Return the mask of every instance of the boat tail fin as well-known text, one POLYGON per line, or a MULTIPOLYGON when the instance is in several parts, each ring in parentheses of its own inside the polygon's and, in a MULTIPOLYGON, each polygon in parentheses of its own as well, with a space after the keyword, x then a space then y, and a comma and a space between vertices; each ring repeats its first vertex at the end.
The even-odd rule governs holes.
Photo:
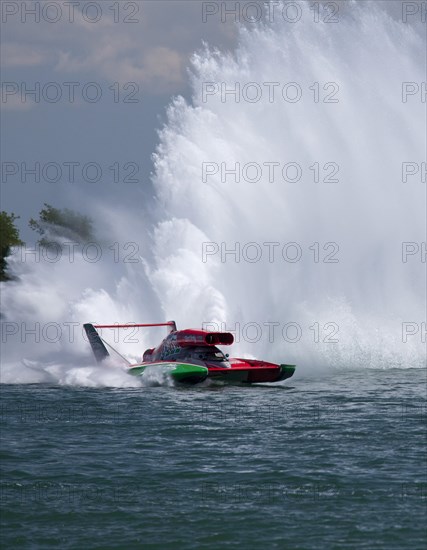
POLYGON ((170 327, 169 333, 174 332, 178 331, 177 330, 176 324, 175 321, 168 321, 167 323, 170 327))
POLYGON ((92 324, 88 323, 83 325, 86 333, 97 363, 101 363, 105 358, 109 356, 109 354, 97 331, 92 324))

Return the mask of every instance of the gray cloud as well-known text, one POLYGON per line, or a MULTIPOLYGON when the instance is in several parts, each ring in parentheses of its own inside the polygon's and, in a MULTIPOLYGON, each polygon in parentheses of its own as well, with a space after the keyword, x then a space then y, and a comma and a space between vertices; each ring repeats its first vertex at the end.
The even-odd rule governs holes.
MULTIPOLYGON (((110 2, 97 2, 103 7, 102 18, 94 24, 84 20, 81 10, 85 2, 80 2, 74 14, 74 21, 70 23, 65 1, 53 3, 62 6, 63 18, 56 23, 49 23, 42 18, 38 24, 29 17, 27 23, 22 23, 19 14, 9 18, 4 26, 5 46, 3 58, 3 67, 8 68, 40 67, 40 76, 51 71, 59 75, 71 75, 83 79, 90 75, 94 78, 102 78, 111 81, 136 81, 150 94, 181 93, 186 89, 186 68, 193 52, 202 46, 202 41, 231 48, 236 38, 236 28, 232 21, 223 24, 219 18, 213 18, 206 23, 202 22, 202 3, 191 1, 162 1, 152 2, 140 1, 127 3, 139 8, 133 18, 139 21, 135 23, 114 22, 110 2)), ((46 0, 41 0, 40 5, 49 4, 46 0)), ((121 18, 130 13, 122 13, 121 18)))

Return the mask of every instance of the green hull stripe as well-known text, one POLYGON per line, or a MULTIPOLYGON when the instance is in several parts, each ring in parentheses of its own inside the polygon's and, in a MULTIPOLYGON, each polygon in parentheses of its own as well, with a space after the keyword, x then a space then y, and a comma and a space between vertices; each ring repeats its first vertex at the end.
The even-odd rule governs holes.
POLYGON ((204 380, 208 375, 208 370, 206 367, 190 364, 172 362, 168 363, 163 362, 161 363, 154 363, 133 367, 129 369, 129 373, 136 376, 141 376, 145 370, 156 368, 171 369, 170 374, 174 380, 179 381, 196 383, 204 380))

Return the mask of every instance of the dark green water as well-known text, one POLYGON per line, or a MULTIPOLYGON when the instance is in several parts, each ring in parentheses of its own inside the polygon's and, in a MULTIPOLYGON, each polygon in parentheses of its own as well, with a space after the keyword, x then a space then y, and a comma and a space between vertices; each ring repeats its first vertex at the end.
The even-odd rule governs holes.
POLYGON ((258 387, 181 388, 165 387, 131 388, 126 389, 65 387, 42 385, 2 385, 2 412, 1 543, 3 548, 195 548, 376 549, 426 549, 426 371, 416 369, 362 370, 354 371, 334 371, 322 376, 298 377, 288 381, 286 388, 258 387))

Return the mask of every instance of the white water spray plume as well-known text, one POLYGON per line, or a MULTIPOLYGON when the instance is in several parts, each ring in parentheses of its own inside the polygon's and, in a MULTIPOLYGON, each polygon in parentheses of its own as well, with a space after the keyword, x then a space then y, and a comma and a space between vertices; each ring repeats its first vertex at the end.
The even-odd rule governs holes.
MULTIPOLYGON (((110 242, 139 241, 139 263, 86 262, 80 257, 71 265, 65 254, 59 263, 21 261, 17 250, 9 261, 17 280, 3 285, 2 321, 31 324, 57 322, 63 329, 62 339, 54 343, 29 337, 22 343, 20 332, 4 344, 2 382, 54 381, 69 384, 123 385, 125 373, 117 366, 116 379, 108 368, 90 367, 90 350, 80 331, 82 322, 159 322, 175 319, 179 328, 199 327, 206 322, 238 333, 231 353, 298 365, 298 372, 310 374, 321 368, 425 368, 425 267, 421 255, 402 258, 402 243, 425 242, 425 183, 402 182, 402 162, 425 158, 425 104, 414 100, 402 101, 402 82, 423 82, 425 37, 416 25, 405 25, 390 16, 380 3, 351 3, 337 24, 315 23, 307 18, 292 26, 281 19, 241 27, 238 48, 233 52, 212 51, 207 45, 193 56, 191 71, 192 101, 179 97, 172 100, 154 157, 153 185, 156 193, 151 203, 138 205, 124 217, 109 205, 94 206, 94 219, 111 219, 110 242), (286 101, 281 94, 284 84, 297 82, 302 94, 297 102, 286 101), (300 181, 285 181, 280 168, 289 162, 302 169, 300 181), (247 167, 239 182, 223 170, 237 167, 247 167), (229 89, 240 87, 240 102, 231 94, 221 94, 221 82, 229 89), (333 182, 327 180, 324 164, 339 168, 333 182), (70 339, 65 323, 80 323, 70 339), (273 179, 266 163, 280 163, 273 179), (238 257, 223 252, 237 247, 241 246, 238 257), (315 182, 315 162, 320 170, 319 182, 315 182), (330 93, 337 102, 323 101, 330 93), (274 89, 264 83, 280 83, 274 89), (258 182, 257 167, 263 167, 258 182), (300 253, 298 261, 289 260, 300 253)), ((121 352, 140 359, 145 348, 159 344, 161 332, 138 332, 138 344, 114 343, 121 352)))

